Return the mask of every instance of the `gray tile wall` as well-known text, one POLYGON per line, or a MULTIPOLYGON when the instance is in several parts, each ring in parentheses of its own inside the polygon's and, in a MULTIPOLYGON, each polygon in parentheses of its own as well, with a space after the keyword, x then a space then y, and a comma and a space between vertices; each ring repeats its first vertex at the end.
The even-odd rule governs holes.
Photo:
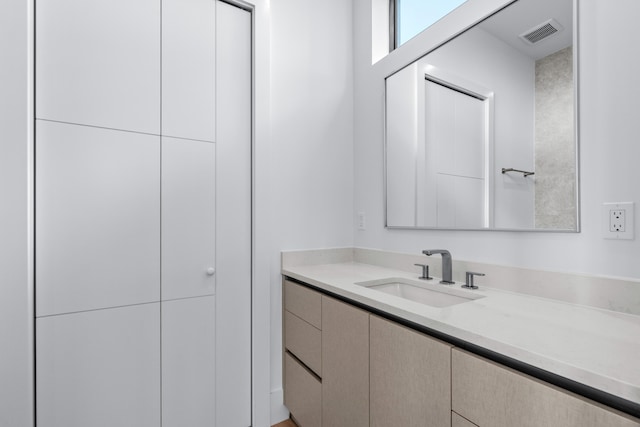
POLYGON ((571 46, 536 61, 535 102, 536 117, 535 122, 535 229, 575 229, 576 225, 576 145, 574 135, 574 96, 573 73, 573 50, 571 46))

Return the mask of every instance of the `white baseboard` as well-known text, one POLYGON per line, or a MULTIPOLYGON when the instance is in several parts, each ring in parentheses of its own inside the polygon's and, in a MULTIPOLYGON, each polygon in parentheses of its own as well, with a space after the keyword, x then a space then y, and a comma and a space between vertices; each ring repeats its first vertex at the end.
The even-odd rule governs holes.
POLYGON ((289 418, 289 413, 288 409, 284 406, 283 399, 283 388, 277 388, 279 389, 272 390, 270 394, 271 406, 271 425, 274 425, 283 421, 289 418))

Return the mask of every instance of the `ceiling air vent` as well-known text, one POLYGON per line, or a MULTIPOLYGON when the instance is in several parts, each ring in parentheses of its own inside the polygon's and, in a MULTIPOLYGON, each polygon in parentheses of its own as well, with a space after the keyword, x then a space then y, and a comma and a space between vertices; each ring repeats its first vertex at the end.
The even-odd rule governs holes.
POLYGON ((563 28, 558 22, 553 19, 549 19, 549 20, 543 23, 538 25, 522 34, 521 33, 519 37, 528 44, 534 44, 562 30, 563 28))

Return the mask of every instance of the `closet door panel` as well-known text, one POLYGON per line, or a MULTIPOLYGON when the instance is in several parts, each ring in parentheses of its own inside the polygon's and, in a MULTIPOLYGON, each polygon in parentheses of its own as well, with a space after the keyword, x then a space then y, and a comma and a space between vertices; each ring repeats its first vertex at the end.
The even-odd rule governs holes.
POLYGON ((162 413, 163 427, 209 427, 215 425, 215 303, 213 295, 165 302, 162 303, 162 413))
POLYGON ((216 2, 212 0, 162 0, 162 135, 199 140, 214 141, 215 133, 215 78, 216 73, 215 52, 215 14, 216 2))
POLYGON ((251 424, 251 235, 252 217, 251 196, 252 192, 251 171, 251 13, 218 0, 217 5, 217 92, 216 184, 216 284, 216 348, 220 350, 216 356, 217 394, 217 426, 246 426, 251 424))
POLYGON ((37 412, 38 427, 110 427, 117 426, 160 427, 160 344, 159 303, 93 311, 40 318, 36 320, 37 412))
POLYGON ((162 137, 162 300, 214 294, 215 288, 215 183, 215 143, 185 140, 162 137))
POLYGON ((36 0, 36 118, 156 134, 160 132, 160 3, 156 0, 36 0))
POLYGON ((38 120, 36 150, 36 314, 40 316, 158 301, 160 284, 160 156, 160 138, 155 136, 43 121, 38 120))

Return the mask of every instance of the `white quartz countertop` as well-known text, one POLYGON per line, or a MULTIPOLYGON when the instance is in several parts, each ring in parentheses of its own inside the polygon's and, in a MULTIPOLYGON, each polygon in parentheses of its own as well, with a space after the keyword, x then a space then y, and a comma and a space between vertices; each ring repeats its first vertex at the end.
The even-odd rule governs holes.
POLYGON ((460 283, 451 286, 462 291, 485 297, 442 308, 432 307, 361 286, 356 283, 389 278, 417 279, 415 274, 367 264, 350 262, 332 264, 292 266, 283 268, 283 274, 332 293, 506 356, 563 377, 633 402, 640 405, 640 316, 621 313, 484 287, 478 290, 461 290, 460 283))

